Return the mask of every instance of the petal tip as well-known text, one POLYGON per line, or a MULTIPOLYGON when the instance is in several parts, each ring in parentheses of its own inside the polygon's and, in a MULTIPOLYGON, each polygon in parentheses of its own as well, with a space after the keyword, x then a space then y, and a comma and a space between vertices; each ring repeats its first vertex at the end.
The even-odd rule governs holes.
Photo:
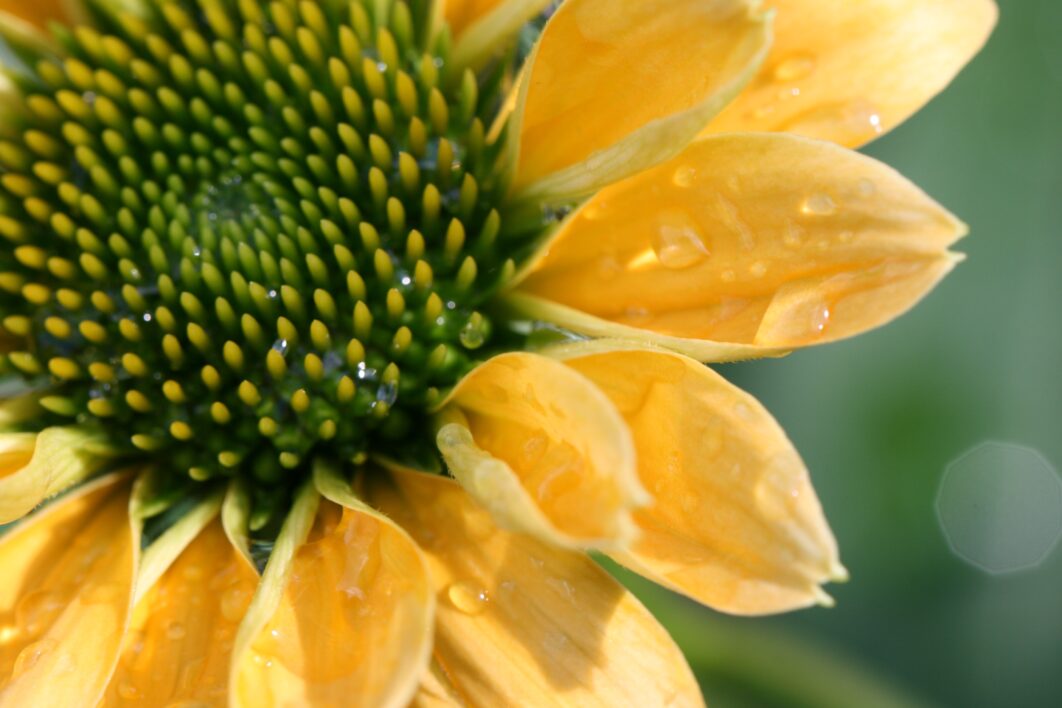
POLYGON ((836 606, 836 602, 834 598, 823 590, 821 587, 816 586, 813 592, 814 604, 820 607, 831 609, 836 606))

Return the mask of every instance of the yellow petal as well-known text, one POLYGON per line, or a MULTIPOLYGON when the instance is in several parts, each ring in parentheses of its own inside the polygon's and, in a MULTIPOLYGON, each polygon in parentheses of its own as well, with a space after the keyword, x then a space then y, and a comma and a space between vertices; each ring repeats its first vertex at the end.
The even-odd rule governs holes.
POLYGON ((8 439, 8 457, 4 469, 7 473, 0 472, 0 524, 7 523, 23 516, 43 501, 68 488, 99 469, 104 460, 101 436, 76 427, 54 427, 46 429, 32 438, 20 433, 0 433, 0 440, 8 439))
POLYGON ((777 9, 774 46, 759 76, 708 127, 713 132, 744 130, 792 132, 857 147, 898 125, 941 91, 981 48, 995 25, 998 12, 993 0, 770 0, 769 6, 777 9))
POLYGON ((602 191, 569 220, 541 256, 513 305, 533 315, 590 334, 655 340, 706 361, 783 353, 787 349, 844 339, 885 323, 914 306, 954 265, 957 257, 946 249, 965 233, 965 226, 920 190, 886 165, 832 144, 783 134, 730 134, 700 139, 675 160, 602 191))
POLYGON ((456 66, 477 68, 493 54, 505 48, 507 39, 516 35, 523 25, 542 12, 553 0, 445 0, 445 17, 457 41, 450 59, 456 66))
POLYGON ((678 354, 602 340, 553 348, 550 352, 593 381, 617 405, 635 437, 641 481, 654 495, 654 504, 634 514, 641 533, 633 547, 613 557, 653 581, 722 611, 740 614, 760 614, 784 611, 825 601, 820 584, 843 576, 835 544, 801 459, 777 423, 757 401, 702 364, 678 354))
MULTIPOLYGON (((221 505, 221 494, 212 494, 185 513, 144 550, 139 565, 134 605, 137 605, 144 596, 181 555, 188 546, 217 515, 221 505)), ((132 513, 136 515, 137 502, 132 503, 132 513)), ((137 495, 134 490, 134 500, 137 495)))
POLYGON ((179 703, 223 705, 226 697, 230 657, 236 630, 253 596, 258 580, 257 574, 227 539, 220 523, 215 517, 192 541, 138 603, 123 648, 119 664, 103 702, 104 706, 167 706, 179 703))
POLYGON ((497 10, 500 6, 513 3, 503 0, 442 0, 443 15, 454 36, 458 36, 468 27, 485 16, 497 10))
POLYGON ((684 659, 667 634, 639 602, 584 554, 556 549, 529 536, 498 530, 487 513, 452 480, 410 471, 395 471, 392 482, 380 475, 368 477, 369 501, 411 532, 429 558, 432 579, 440 596, 436 627, 435 660, 445 676, 428 683, 443 687, 442 696, 457 694, 469 705, 500 706, 538 705, 547 700, 558 705, 609 706, 702 705, 697 685, 684 659))
POLYGON ((549 21, 526 69, 510 137, 519 144, 514 185, 518 199, 560 201, 588 195, 601 187, 676 155, 739 90, 752 77, 766 53, 770 38, 769 18, 755 10, 753 0, 567 0, 549 21))
MULTIPOLYGON (((83 20, 85 16, 80 0, 0 0, 0 13, 8 13, 15 18, 35 26, 40 29, 46 29, 48 23, 53 21, 68 23, 83 20)), ((11 18, 3 18, 6 22, 11 18)))
POLYGON ((127 512, 129 488, 116 477, 109 477, 80 488, 0 537, 0 567, 5 575, 0 587, 0 704, 3 708, 29 706, 93 706, 98 701, 116 664, 131 605, 139 535, 127 512))
POLYGON ((437 661, 433 661, 429 668, 422 677, 417 693, 409 708, 458 708, 467 705, 443 671, 437 661))
POLYGON ((306 502, 293 511, 294 521, 288 520, 263 576, 261 588, 239 632, 234 659, 233 705, 261 707, 297 705, 405 706, 414 695, 431 641, 433 602, 419 551, 403 532, 381 516, 322 501, 316 523, 310 530, 306 502))
POLYGON ((578 548, 620 547, 630 542, 633 532, 630 510, 648 500, 636 477, 634 453, 629 431, 613 405, 589 381, 558 362, 534 354, 512 353, 492 358, 461 380, 447 400, 437 441, 452 474, 505 528, 531 533, 551 543, 578 548))

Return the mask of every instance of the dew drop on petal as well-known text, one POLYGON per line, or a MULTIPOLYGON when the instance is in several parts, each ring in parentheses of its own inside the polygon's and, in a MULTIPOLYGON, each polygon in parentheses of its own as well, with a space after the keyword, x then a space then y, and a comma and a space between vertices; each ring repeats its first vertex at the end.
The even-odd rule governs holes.
POLYGON ((40 641, 30 644, 23 648, 16 658, 12 672, 12 678, 19 676, 33 668, 40 660, 46 654, 55 649, 57 642, 53 639, 47 638, 40 641))
POLYGON ((816 64, 815 58, 808 54, 799 53, 801 54, 794 54, 786 58, 777 65, 773 72, 774 79, 781 82, 795 81, 807 77, 815 70, 816 64))
POLYGON ((836 213, 837 209, 837 204, 828 194, 822 193, 816 193, 807 197, 803 202, 801 206, 802 213, 814 216, 829 216, 836 213))
POLYGON ((866 197, 872 196, 877 192, 877 188, 874 182, 867 178, 862 178, 857 184, 857 188, 860 195, 866 197))
POLYGON ((165 630, 165 633, 168 638, 172 640, 178 640, 183 638, 186 634, 186 628, 181 622, 173 621, 168 624, 165 630))
POLYGON ((690 166, 681 166, 674 171, 673 178, 673 182, 676 186, 684 189, 692 186, 697 174, 696 169, 690 166))
POLYGON ((653 249, 659 262, 667 268, 677 270, 688 268, 705 261, 709 257, 709 252, 703 241, 702 235, 696 225, 688 215, 679 211, 666 211, 659 216, 658 229, 653 240, 653 249))
POLYGON ((233 587, 224 591, 221 597, 220 604, 220 609, 223 616, 229 622, 236 623, 240 621, 243 616, 249 601, 249 594, 243 588, 237 587, 233 587))
POLYGON ((23 597, 16 608, 16 624, 30 636, 37 636, 44 632, 63 608, 65 603, 53 592, 42 590, 38 590, 29 593, 23 597))
POLYGON ((118 686, 118 693, 121 698, 127 700, 134 700, 139 698, 139 691, 134 684, 123 682, 118 686))
POLYGON ((767 264, 762 261, 756 261, 749 268, 750 275, 756 278, 761 278, 767 275, 768 269, 767 264))
POLYGON ((468 615, 477 615, 484 611, 489 600, 489 596, 486 590, 462 581, 451 584, 447 591, 447 596, 455 608, 468 615))

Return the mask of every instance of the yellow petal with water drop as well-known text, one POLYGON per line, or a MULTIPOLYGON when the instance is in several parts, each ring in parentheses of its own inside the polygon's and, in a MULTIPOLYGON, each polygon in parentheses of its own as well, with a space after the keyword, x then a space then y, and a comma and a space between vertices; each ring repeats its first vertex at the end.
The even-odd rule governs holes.
POLYGON ((908 310, 934 287, 958 261, 947 248, 966 233, 966 227, 914 185, 884 164, 833 144, 788 134, 724 134, 700 139, 676 159, 600 192, 566 223, 538 257, 510 305, 529 315, 589 334, 654 341, 705 361, 750 358, 849 337, 884 324, 908 310))
POLYGON ((413 696, 431 646, 433 600, 420 553, 405 533, 377 514, 322 501, 318 514, 308 514, 307 492, 286 523, 263 576, 262 585, 239 633, 233 667, 232 705, 261 707, 297 705, 405 706, 413 696))
POLYGON ((612 557, 650 579, 721 611, 745 615, 781 612, 825 601, 820 585, 827 581, 844 577, 836 545, 800 457, 771 415, 754 399, 705 366, 682 355, 620 342, 599 341, 559 346, 548 351, 591 380, 617 405, 632 431, 637 449, 641 482, 653 493, 654 504, 634 513, 641 533, 633 547, 612 557))
POLYGON ((787 131, 857 147, 883 134, 908 118, 945 87, 986 42, 999 14, 993 0, 771 0, 766 5, 776 9, 774 45, 761 71, 736 100, 709 125, 709 132, 742 131, 787 131))
POLYGON ((517 34, 523 25, 541 13, 553 0, 445 0, 445 15, 456 40, 451 59, 456 66, 477 68, 492 55, 507 48, 509 40, 517 34))
POLYGON ((20 708, 26 706, 93 706, 99 701, 116 663, 131 608, 139 534, 128 513, 129 486, 114 476, 88 484, 24 521, 0 538, 0 563, 5 579, 0 585, 0 708, 20 708))
MULTIPOLYGON (((140 559, 134 604, 137 604, 189 545, 217 515, 220 508, 222 499, 220 493, 215 493, 208 496, 185 513, 145 549, 140 559)), ((133 515, 137 516, 137 494, 134 490, 134 501, 131 507, 133 515)))
POLYGON ((567 0, 550 19, 528 63, 510 129, 511 153, 517 155, 513 187, 519 200, 561 202, 588 195, 604 186, 676 155, 740 89, 754 75, 771 42, 769 18, 757 10, 752 0, 567 0))
POLYGON ((107 458, 101 435, 76 427, 53 427, 33 436, 20 433, 0 433, 0 448, 6 447, 4 465, 0 473, 0 525, 21 518, 39 504, 98 471, 107 458))
POLYGON ((259 576, 229 541, 215 516, 200 532, 145 594, 135 609, 116 672, 112 678, 102 706, 224 705, 228 689, 229 667, 235 634, 256 589, 259 576))
POLYGON ((507 529, 530 533, 553 544, 575 548, 619 548, 631 542, 634 531, 630 510, 649 501, 636 476, 634 451, 629 431, 611 402, 586 379, 556 361, 533 354, 509 353, 488 360, 459 382, 444 404, 437 444, 453 475, 507 529))
POLYGON ((608 706, 703 705, 696 682, 681 653, 664 630, 639 602, 583 553, 558 549, 527 535, 500 530, 486 511, 454 482, 439 476, 395 469, 390 481, 384 474, 367 477, 367 501, 408 530, 427 555, 438 598, 434 659, 439 670, 429 683, 436 700, 430 703, 422 693, 420 705, 452 705, 447 696, 460 696, 460 704, 494 706, 538 705, 547 697, 557 705, 608 706))

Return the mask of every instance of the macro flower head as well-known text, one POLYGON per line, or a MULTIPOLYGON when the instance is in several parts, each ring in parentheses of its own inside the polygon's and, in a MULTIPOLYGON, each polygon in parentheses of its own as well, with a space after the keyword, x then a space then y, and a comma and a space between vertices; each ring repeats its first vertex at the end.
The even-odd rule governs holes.
POLYGON ((990 0, 328 0, 0 0, 0 341, 4 371, 21 382, 0 405, 0 523, 18 522, 0 536, 0 705, 344 705, 701 704, 700 692, 685 659, 651 615, 586 554, 600 552, 649 579, 722 612, 757 615, 831 602, 822 585, 846 576, 800 455, 764 408, 705 364, 770 356, 855 335, 888 322, 914 305, 954 267, 963 224, 895 171, 851 150, 893 128, 943 88, 985 41, 996 17, 990 0))

